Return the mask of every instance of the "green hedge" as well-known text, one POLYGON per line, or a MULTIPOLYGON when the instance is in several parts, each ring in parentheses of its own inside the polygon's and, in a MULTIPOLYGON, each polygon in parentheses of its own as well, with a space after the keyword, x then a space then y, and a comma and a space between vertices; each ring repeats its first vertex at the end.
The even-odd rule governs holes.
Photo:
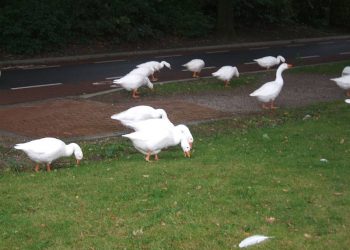
MULTIPOLYGON (((87 43, 101 40, 116 43, 136 42, 146 40, 156 40, 161 37, 172 36, 191 38, 196 37, 205 37, 214 32, 216 24, 216 0, 104 0, 52 0, 48 1, 42 0, 2 0, 0 11, 0 45, 1 49, 10 53, 25 54, 33 54, 51 50, 57 50, 73 42, 87 43)), ((234 26, 243 28, 263 24, 278 24, 288 22, 296 22, 315 25, 328 25, 330 9, 329 0, 312 0, 308 1, 296 0, 257 0, 251 1, 233 0, 234 26)), ((349 3, 345 0, 339 0, 342 4, 334 4, 335 12, 332 23, 336 25, 349 25, 349 3)))

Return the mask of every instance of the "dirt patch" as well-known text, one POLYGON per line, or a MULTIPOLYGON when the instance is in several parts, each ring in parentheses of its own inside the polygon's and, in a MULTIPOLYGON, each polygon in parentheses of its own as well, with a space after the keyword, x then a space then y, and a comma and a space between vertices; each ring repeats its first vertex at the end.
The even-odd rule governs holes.
MULTIPOLYGON (((33 138, 44 137, 48 136, 61 138, 91 136, 111 134, 118 132, 125 131, 125 127, 121 126, 117 121, 110 119, 110 116, 134 106, 138 103, 130 102, 118 105, 88 100, 58 99, 43 101, 31 104, 26 104, 9 107, 0 108, 0 116, 4 118, 0 125, 0 129, 7 132, 33 138)), ((209 108, 184 102, 176 102, 164 100, 150 100, 142 103, 157 108, 164 108, 167 112, 170 119, 175 123, 187 123, 193 121, 220 118, 228 115, 226 113, 209 108)))

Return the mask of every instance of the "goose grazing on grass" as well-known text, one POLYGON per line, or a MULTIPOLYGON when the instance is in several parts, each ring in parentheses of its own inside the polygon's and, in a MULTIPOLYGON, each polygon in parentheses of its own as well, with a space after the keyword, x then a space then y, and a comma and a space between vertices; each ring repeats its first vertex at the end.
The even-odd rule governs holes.
POLYGON ((128 74, 123 77, 119 79, 114 80, 113 83, 120 85, 125 89, 129 91, 132 91, 132 97, 135 98, 139 98, 138 88, 144 85, 146 85, 151 89, 153 89, 153 85, 148 78, 148 77, 145 76, 140 74, 128 74))
POLYGON ((281 63, 281 62, 283 63, 285 62, 285 58, 279 55, 279 56, 276 57, 270 56, 263 57, 258 59, 254 59, 255 63, 256 61, 259 66, 260 66, 267 69, 267 70, 272 67, 281 63))
POLYGON ((140 131, 146 128, 149 129, 149 128, 162 130, 163 129, 175 129, 186 139, 190 146, 192 149, 192 147, 194 140, 192 135, 189 129, 186 125, 181 124, 175 126, 167 117, 163 119, 150 119, 142 121, 136 122, 125 122, 125 125, 135 130, 136 131, 140 131))
POLYGON ((140 130, 135 131, 135 132, 123 135, 122 136, 130 139, 137 150, 143 154, 146 155, 145 160, 149 162, 150 160, 150 156, 154 155, 155 160, 159 160, 158 154, 162 149, 166 148, 180 144, 185 156, 186 157, 190 157, 190 152, 191 148, 187 140, 177 128, 165 127, 145 127, 140 130))
POLYGON ((343 70, 342 72, 342 76, 349 75, 350 75, 350 66, 346 66, 343 70))
POLYGON ((225 85, 225 87, 227 87, 229 83, 233 76, 239 77, 239 73, 237 67, 229 66, 223 66, 217 71, 211 74, 214 76, 223 81, 224 81, 225 85))
POLYGON ((154 77, 154 72, 159 71, 165 66, 170 69, 171 69, 171 65, 168 62, 164 61, 159 62, 157 61, 151 61, 147 62, 137 65, 138 68, 144 68, 142 67, 151 68, 153 71, 151 75, 152 77, 152 81, 157 81, 158 79, 154 77))
POLYGON ((186 67, 189 71, 193 72, 193 73, 192 77, 197 78, 199 77, 199 74, 204 67, 205 66, 205 62, 201 59, 194 59, 183 65, 182 66, 186 67))
POLYGON ((35 170, 37 173, 39 170, 39 164, 45 163, 47 168, 47 172, 51 170, 51 163, 55 160, 62 157, 70 157, 73 153, 75 157, 78 165, 83 156, 83 152, 77 143, 71 143, 67 145, 62 141, 58 139, 54 138, 46 137, 48 138, 43 138, 15 145, 14 148, 22 151, 26 153, 28 157, 36 163, 35 170))
POLYGON ((149 119, 158 119, 156 118, 163 119, 167 119, 167 115, 164 109, 156 109, 150 106, 143 105, 139 105, 128 109, 122 112, 115 114, 111 116, 111 119, 118 120, 124 125, 125 125, 125 127, 128 122, 134 122, 141 121, 149 119))
POLYGON ((276 77, 274 81, 268 82, 264 84, 258 89, 249 95, 255 97, 260 101, 263 102, 262 107, 264 109, 275 109, 278 108, 274 106, 274 101, 275 99, 279 94, 283 86, 284 82, 283 78, 282 77, 282 72, 287 69, 292 67, 292 65, 286 63, 282 63, 278 68, 276 73, 276 77), (270 103, 270 107, 266 106, 266 103, 270 103))
POLYGON ((341 77, 331 79, 329 80, 335 81, 338 86, 343 89, 346 90, 346 95, 349 96, 350 96, 350 75, 346 75, 341 77))

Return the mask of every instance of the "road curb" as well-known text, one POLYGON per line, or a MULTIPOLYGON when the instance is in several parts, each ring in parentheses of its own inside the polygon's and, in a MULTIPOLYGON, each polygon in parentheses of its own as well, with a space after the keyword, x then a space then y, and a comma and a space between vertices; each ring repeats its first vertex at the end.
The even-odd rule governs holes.
POLYGON ((50 64, 63 63, 83 61, 91 61, 101 59, 109 59, 119 57, 132 56, 151 55, 156 54, 193 51, 209 50, 222 49, 239 48, 254 47, 265 46, 294 44, 312 42, 320 42, 330 40, 335 40, 350 39, 350 35, 344 35, 340 36, 332 36, 311 38, 291 39, 287 40, 269 41, 255 42, 239 43, 216 45, 203 46, 195 47, 189 47, 166 49, 154 50, 132 51, 121 52, 113 53, 109 53, 93 54, 72 56, 58 57, 39 58, 35 59, 13 60, 0 61, 0 67, 9 66, 19 65, 38 64, 50 64))

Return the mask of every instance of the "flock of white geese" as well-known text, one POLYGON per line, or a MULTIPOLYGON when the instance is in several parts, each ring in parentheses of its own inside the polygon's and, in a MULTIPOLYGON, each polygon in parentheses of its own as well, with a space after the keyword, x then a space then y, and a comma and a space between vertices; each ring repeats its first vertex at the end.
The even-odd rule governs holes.
MULTIPOLYGON (((151 155, 156 160, 160 159, 158 155, 161 150, 173 146, 180 145, 185 157, 190 157, 190 153, 194 139, 188 127, 184 124, 174 125, 168 118, 166 111, 163 109, 155 109, 149 106, 139 105, 112 116, 110 118, 118 121, 125 126, 135 131, 121 136, 130 139, 135 149, 144 154, 146 161, 151 161, 151 155)), ((15 145, 14 148, 25 152, 30 159, 36 163, 35 167, 35 171, 39 171, 40 164, 46 164, 47 171, 51 171, 51 163, 59 158, 74 155, 78 165, 83 156, 83 152, 78 144, 74 143, 66 145, 62 140, 55 138, 47 137, 15 145)), ((260 66, 267 69, 278 65, 275 80, 265 83, 259 88, 249 95, 255 97, 262 103, 262 108, 267 109, 275 109, 274 101, 281 91, 284 83, 282 75, 283 71, 291 67, 282 56, 268 56, 253 60, 260 66)), ((165 67, 171 69, 171 65, 167 62, 150 61, 138 65, 131 71, 121 78, 112 82, 131 92, 133 98, 140 98, 138 89, 143 86, 147 86, 153 90, 152 82, 158 79, 153 75, 165 67)), ((211 75, 223 81, 226 87, 234 76, 239 77, 239 73, 237 67, 231 66, 223 66, 211 75)), ((343 72, 341 77, 331 79, 341 88, 347 91, 347 95, 350 96, 350 66, 344 68, 343 72)), ((192 77, 199 78, 201 70, 205 67, 205 62, 201 59, 194 59, 182 65, 192 72, 192 77)), ((345 101, 350 103, 350 98, 345 101)))

